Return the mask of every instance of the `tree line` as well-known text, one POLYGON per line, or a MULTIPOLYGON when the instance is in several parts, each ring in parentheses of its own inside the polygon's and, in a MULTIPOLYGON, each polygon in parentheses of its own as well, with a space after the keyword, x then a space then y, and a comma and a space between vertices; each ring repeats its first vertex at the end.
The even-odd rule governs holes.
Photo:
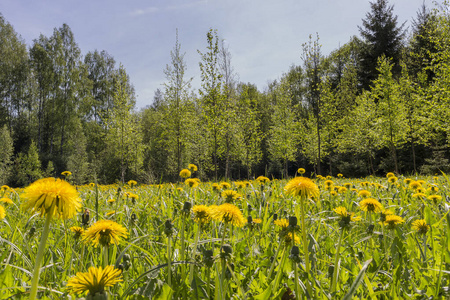
POLYGON ((398 22, 392 6, 385 0, 373 1, 359 29, 360 36, 355 36, 327 56, 322 53, 318 33, 304 43, 301 50, 302 65, 293 65, 280 78, 269 83, 263 92, 253 84, 240 82, 233 68, 231 53, 214 29, 206 33, 206 48, 198 50, 201 87, 195 91, 186 75, 186 64, 177 33, 175 44, 164 72, 165 82, 161 89, 156 89, 152 105, 137 110, 134 89, 125 68, 105 51, 91 51, 83 56, 68 25, 56 28, 50 37, 40 35, 29 48, 8 22, 0 14, 0 184, 22 186, 43 176, 58 176, 62 171, 69 170, 75 183, 80 184, 94 181, 105 183, 132 179, 153 183, 179 180, 178 172, 192 162, 200 168, 195 175, 205 180, 252 178, 261 174, 278 178, 292 176, 300 166, 310 173, 328 175, 362 176, 393 171, 399 173, 435 173, 449 170, 450 118, 450 17, 446 6, 429 9, 424 5, 420 7, 408 31, 398 22))

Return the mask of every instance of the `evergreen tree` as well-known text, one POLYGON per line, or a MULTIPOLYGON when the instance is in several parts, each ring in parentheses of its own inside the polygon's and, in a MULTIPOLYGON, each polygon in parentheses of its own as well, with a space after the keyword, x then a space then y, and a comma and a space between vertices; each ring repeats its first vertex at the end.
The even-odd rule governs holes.
POLYGON ((394 76, 400 75, 400 68, 399 64, 405 31, 403 29, 404 23, 398 27, 397 20, 397 16, 393 14, 393 6, 389 6, 387 0, 377 0, 370 3, 371 11, 366 14, 366 18, 362 20, 362 27, 358 27, 364 42, 361 53, 359 75, 362 88, 368 89, 372 81, 376 79, 378 75, 377 69, 378 59, 383 55, 388 58, 392 59, 394 76))

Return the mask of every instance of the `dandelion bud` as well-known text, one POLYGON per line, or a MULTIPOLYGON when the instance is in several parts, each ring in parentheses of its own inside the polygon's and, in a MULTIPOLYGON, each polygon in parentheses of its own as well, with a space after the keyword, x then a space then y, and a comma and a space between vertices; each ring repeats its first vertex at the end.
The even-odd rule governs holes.
POLYGON ((253 223, 253 219, 252 216, 248 216, 247 221, 248 224, 252 224, 253 223))
POLYGON ((249 203, 247 209, 248 209, 248 213, 250 213, 252 211, 252 207, 249 203))
POLYGON ((367 232, 368 234, 372 234, 374 230, 374 224, 370 224, 367 228, 367 232))
POLYGON ((169 237, 170 235, 171 237, 174 232, 174 230, 171 220, 166 220, 165 222, 165 226, 164 233, 169 237))
POLYGON ((224 244, 221 248, 222 251, 226 254, 232 254, 232 249, 231 245, 227 244, 224 244))
POLYGON ((214 262, 213 254, 213 250, 205 250, 203 253, 203 261, 206 267, 211 268, 213 266, 214 262))
POLYGON ((188 214, 189 214, 192 207, 192 203, 187 201, 185 203, 184 201, 183 209, 183 213, 188 214))
POLYGON ((231 279, 232 277, 232 276, 231 272, 232 270, 234 272, 235 267, 233 263, 229 264, 229 266, 230 268, 227 268, 225 273, 225 277, 228 279, 231 279), (231 269, 231 271, 229 270, 231 269))
POLYGON ((300 252, 298 246, 293 245, 290 251, 290 253, 289 258, 295 262, 295 263, 299 263, 300 261, 300 252))
POLYGON ((289 216, 289 225, 290 227, 294 227, 297 226, 297 218, 294 216, 289 216))
POLYGON ((82 226, 87 226, 89 224, 90 214, 89 210, 87 209, 85 209, 84 213, 82 215, 82 226))
POLYGON ((28 233, 29 237, 31 238, 34 234, 36 230, 37 229, 33 226, 34 227, 31 227, 28 233))
POLYGON ((278 219, 278 214, 276 213, 273 214, 273 219, 274 221, 278 219))

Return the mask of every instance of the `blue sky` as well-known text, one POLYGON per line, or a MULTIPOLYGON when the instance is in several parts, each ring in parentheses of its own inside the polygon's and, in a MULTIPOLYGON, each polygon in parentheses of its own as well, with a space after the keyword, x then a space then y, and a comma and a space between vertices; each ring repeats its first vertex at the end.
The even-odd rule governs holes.
MULTIPOLYGON (((131 0, 127 1, 109 0, 1 0, 0 5, 0 12, 30 46, 41 33, 51 37, 54 28, 59 28, 64 23, 69 25, 83 54, 95 50, 105 50, 125 67, 136 90, 138 108, 151 104, 156 89, 161 88, 165 78, 163 70, 170 61, 170 52, 175 44, 176 29, 178 29, 182 53, 186 52, 187 77, 194 77, 193 90, 200 87, 199 55, 197 49, 205 53, 206 43, 206 34, 210 28, 217 29, 220 38, 224 39, 232 55, 232 64, 241 81, 256 84, 261 91, 265 89, 268 81, 278 79, 293 64, 301 64, 302 44, 308 41, 310 35, 319 34, 323 54, 327 55, 349 40, 351 36, 359 34, 358 29, 370 8, 369 1, 361 0, 189 0, 131 0)), ((400 23, 407 21, 406 26, 410 26, 413 19, 424 0, 391 0, 389 4, 394 5, 394 12, 399 18, 400 23)), ((426 7, 433 8, 433 3, 429 0, 425 0, 426 7)))

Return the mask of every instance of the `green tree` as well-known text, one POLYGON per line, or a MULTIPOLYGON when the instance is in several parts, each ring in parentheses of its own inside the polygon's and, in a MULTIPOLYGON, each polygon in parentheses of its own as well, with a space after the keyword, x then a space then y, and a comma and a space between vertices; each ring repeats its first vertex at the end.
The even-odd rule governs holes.
POLYGON ((400 75, 400 67, 399 65, 405 32, 403 28, 404 24, 398 26, 397 21, 398 17, 393 14, 393 6, 389 6, 387 0, 377 0, 370 3, 371 11, 366 14, 366 18, 362 20, 362 25, 359 30, 364 42, 361 53, 360 62, 360 67, 359 71, 362 88, 368 89, 372 81, 378 77, 378 73, 377 69, 378 63, 378 59, 383 55, 388 58, 392 59, 393 67, 393 72, 395 76, 400 75))
POLYGON ((219 67, 219 48, 218 44, 219 40, 218 35, 216 30, 210 29, 207 34, 207 50, 204 54, 198 50, 202 60, 199 64, 201 73, 202 87, 199 91, 201 99, 202 117, 207 130, 209 151, 212 156, 212 167, 215 179, 217 180, 218 176, 219 162, 219 158, 222 154, 223 149, 220 145, 224 142, 223 135, 224 126, 226 126, 223 121, 226 110, 224 103, 224 96, 222 88, 222 82, 219 67))
POLYGON ((7 183, 9 179, 10 173, 12 166, 12 161, 14 148, 13 147, 13 141, 10 135, 9 130, 5 123, 0 131, 0 185, 3 185, 7 183))

